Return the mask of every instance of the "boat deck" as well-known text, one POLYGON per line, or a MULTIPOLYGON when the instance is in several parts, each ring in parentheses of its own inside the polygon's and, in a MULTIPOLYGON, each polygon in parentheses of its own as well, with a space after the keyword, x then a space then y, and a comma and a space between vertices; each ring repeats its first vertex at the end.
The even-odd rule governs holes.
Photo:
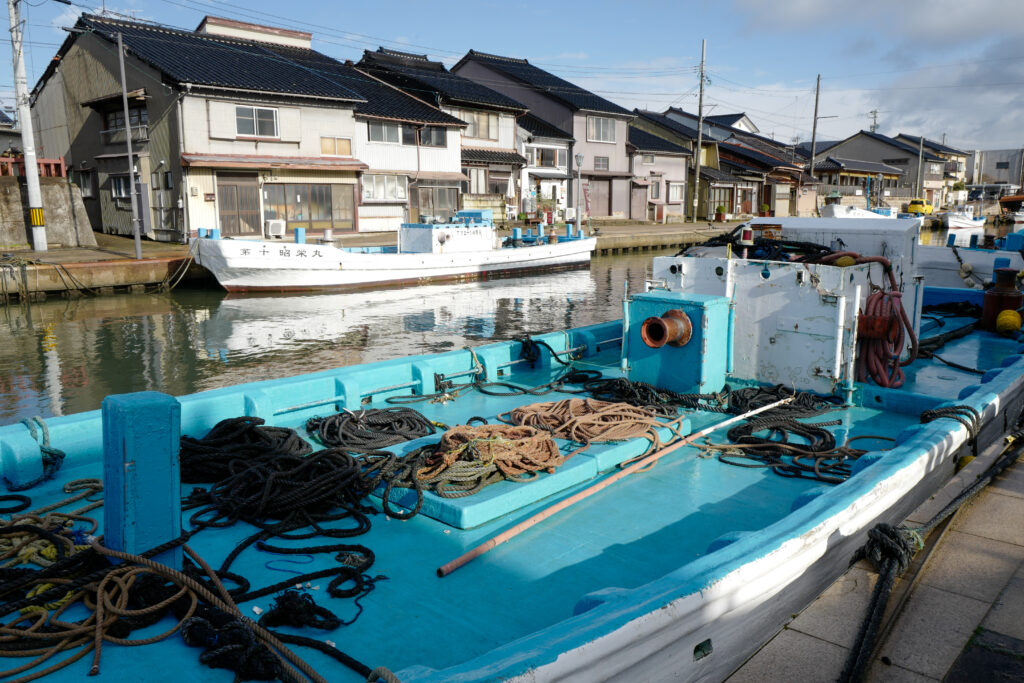
MULTIPOLYGON (((371 532, 348 540, 369 547, 377 558, 367 574, 385 576, 361 602, 363 610, 354 623, 331 632, 292 631, 328 641, 362 662, 429 679, 433 670, 455 666, 549 627, 615 597, 615 589, 636 589, 688 566, 740 534, 764 530, 788 515, 807 493, 826 485, 816 480, 785 478, 764 467, 737 467, 720 462, 700 448, 688 445, 660 461, 651 471, 633 475, 544 522, 443 579, 434 574, 438 567, 555 501, 576 492, 644 448, 642 443, 596 445, 569 460, 559 471, 527 484, 499 483, 468 499, 427 502, 434 516, 458 515, 462 529, 422 513, 407 522, 374 515, 371 532)), ((839 440, 860 435, 894 436, 919 421, 920 411, 957 397, 961 390, 980 381, 978 376, 932 360, 916 361, 903 391, 860 387, 853 406, 832 411, 806 422, 841 420, 832 430, 839 440)), ((231 673, 199 664, 198 653, 176 636, 142 650, 106 645, 99 680, 231 680, 231 673), (174 666, 153 667, 158 660, 174 666)), ((334 413, 335 383, 331 373, 319 373, 284 390, 279 380, 266 384, 277 415, 266 416, 268 425, 295 428, 318 449, 322 447, 303 430, 308 417, 334 413)), ((471 391, 445 403, 424 402, 411 405, 431 419, 455 426, 477 415, 494 424, 495 416, 516 406, 573 397, 570 393, 498 397, 471 391)), ((279 556, 250 547, 231 567, 258 587, 337 564, 333 554, 279 556)), ((947 361, 984 370, 999 367, 1003 359, 1016 352, 1019 343, 984 333, 949 342, 939 353, 947 361)), ((240 415, 237 401, 224 399, 225 389, 183 408, 182 430, 195 437, 224 417, 240 415)), ((189 544, 214 567, 255 528, 240 522, 229 528, 202 530, 189 544)), ((60 488, 70 480, 102 476, 102 463, 94 458, 70 458, 56 479, 30 491, 35 507, 63 498, 60 488)), ((549 382, 565 369, 549 362, 533 370, 522 363, 510 365, 501 380, 532 387, 549 382)), ((601 351, 582 360, 576 367, 599 370, 609 377, 619 376, 619 346, 606 343, 601 351)), ((362 680, 321 653, 300 649, 301 656, 331 681, 362 680)), ((328 598, 325 579, 310 591, 318 602, 347 622, 360 610, 353 601, 328 598)), ((722 421, 720 414, 692 410, 685 433, 722 421)), ((85 677, 90 656, 56 674, 63 681, 85 677)), ((409 388, 370 394, 364 408, 389 407, 385 397, 408 393, 409 388)), ((159 633, 171 624, 166 620, 132 634, 138 639, 159 633)), ((277 545, 301 547, 335 541, 274 539, 277 545)), ((614 324, 590 330, 599 340, 615 337, 614 324)), ((241 605, 255 619, 254 607, 269 608, 271 597, 241 605)), ((943 332, 974 320, 946 318, 943 332)), ((887 449, 888 443, 866 440, 857 447, 887 449)), ((469 367, 465 351, 446 355, 469 367)), ((86 612, 72 609, 66 617, 81 618, 86 612)), ((724 432, 711 435, 712 442, 725 442, 724 432)), ((379 386, 391 385, 382 370, 379 386)), ((557 636, 572 642, 571 629, 557 636)), ((92 513, 102 523, 102 510, 92 513)))

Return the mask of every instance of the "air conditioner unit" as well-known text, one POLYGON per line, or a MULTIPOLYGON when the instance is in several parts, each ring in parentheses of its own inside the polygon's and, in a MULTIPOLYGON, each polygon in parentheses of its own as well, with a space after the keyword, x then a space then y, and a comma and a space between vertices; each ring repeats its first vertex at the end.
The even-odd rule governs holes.
POLYGON ((265 232, 268 237, 275 237, 282 238, 285 236, 286 226, 286 222, 283 220, 278 219, 274 220, 265 220, 265 232))

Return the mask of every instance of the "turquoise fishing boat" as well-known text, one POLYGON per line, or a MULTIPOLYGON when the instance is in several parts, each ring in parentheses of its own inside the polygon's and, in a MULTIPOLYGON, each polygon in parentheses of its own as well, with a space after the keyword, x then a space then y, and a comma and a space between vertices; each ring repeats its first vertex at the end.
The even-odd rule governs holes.
POLYGON ((876 523, 897 523, 951 477, 961 457, 1001 450, 1024 405, 1018 296, 988 297, 976 290, 927 287, 916 271, 916 222, 893 219, 835 233, 819 221, 742 231, 688 254, 657 257, 645 291, 625 298, 621 320, 441 353, 401 358, 174 397, 152 392, 107 397, 102 410, 0 427, 0 462, 5 483, 0 579, 5 677, 50 680, 229 681, 234 679, 456 681, 723 680, 847 569, 876 523))

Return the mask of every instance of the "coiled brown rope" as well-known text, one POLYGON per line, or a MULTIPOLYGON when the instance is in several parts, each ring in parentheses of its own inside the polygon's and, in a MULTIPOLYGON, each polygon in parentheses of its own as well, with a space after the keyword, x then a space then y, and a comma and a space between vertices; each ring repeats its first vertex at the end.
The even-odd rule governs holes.
POLYGON ((569 398, 562 401, 530 404, 499 415, 498 419, 512 424, 529 426, 550 431, 552 436, 584 444, 624 440, 646 436, 654 443, 660 443, 656 428, 665 425, 658 420, 655 411, 621 402, 609 402, 592 399, 569 398))
POLYGON ((549 433, 527 426, 484 425, 480 426, 458 426, 446 431, 437 445, 424 447, 415 453, 422 458, 422 466, 415 471, 415 477, 424 487, 443 497, 453 498, 467 496, 503 479, 516 482, 530 481, 542 470, 552 473, 565 460, 549 433))

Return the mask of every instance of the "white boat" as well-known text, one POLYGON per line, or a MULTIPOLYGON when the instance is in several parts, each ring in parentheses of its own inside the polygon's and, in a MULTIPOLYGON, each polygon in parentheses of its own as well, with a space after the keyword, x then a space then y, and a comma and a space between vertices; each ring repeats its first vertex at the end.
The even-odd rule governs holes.
POLYGON ((821 217, 826 218, 856 218, 879 219, 896 219, 895 213, 888 207, 877 207, 873 209, 869 209, 839 204, 828 204, 820 208, 821 217))
POLYGON ((504 246, 499 243, 489 210, 483 211, 460 211, 453 222, 440 224, 403 224, 399 231, 397 247, 338 248, 328 244, 301 244, 288 242, 198 238, 193 246, 196 261, 209 270, 227 291, 300 291, 420 283, 439 280, 472 279, 526 270, 551 270, 587 264, 597 239, 584 237, 581 232, 563 236, 526 234, 504 246))
POLYGON ((973 206, 962 206, 950 211, 940 214, 944 226, 948 229, 979 228, 983 229, 987 219, 983 216, 975 217, 973 206))

